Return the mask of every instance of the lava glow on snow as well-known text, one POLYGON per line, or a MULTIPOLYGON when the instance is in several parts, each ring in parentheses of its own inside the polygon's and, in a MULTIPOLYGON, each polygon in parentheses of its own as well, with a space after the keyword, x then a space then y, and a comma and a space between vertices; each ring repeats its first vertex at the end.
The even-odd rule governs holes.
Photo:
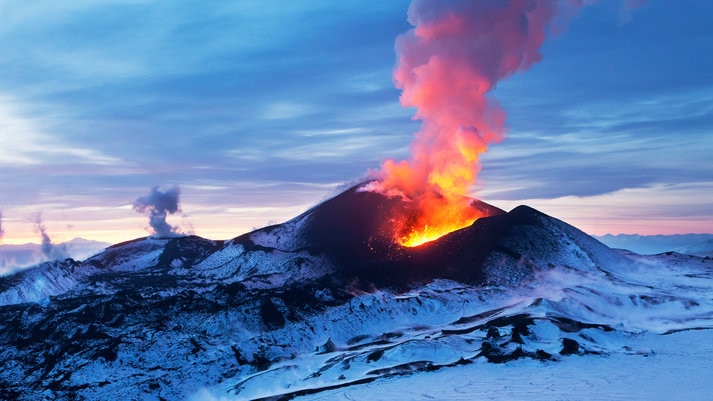
POLYGON ((371 186, 371 190, 393 196, 400 196, 414 205, 414 211, 396 224, 395 241, 404 246, 417 246, 471 224, 482 215, 469 204, 469 192, 480 170, 479 155, 487 150, 488 145, 504 140, 505 114, 490 94, 499 80, 526 69, 541 59, 540 48, 546 38, 546 29, 558 13, 566 15, 581 5, 581 1, 517 0, 495 2, 459 1, 439 2, 424 0, 413 0, 407 18, 414 28, 398 37, 396 43, 397 61, 393 76, 395 84, 402 92, 400 99, 403 106, 417 108, 414 118, 422 120, 422 125, 411 145, 411 158, 403 161, 385 160, 380 171, 380 181, 371 186))

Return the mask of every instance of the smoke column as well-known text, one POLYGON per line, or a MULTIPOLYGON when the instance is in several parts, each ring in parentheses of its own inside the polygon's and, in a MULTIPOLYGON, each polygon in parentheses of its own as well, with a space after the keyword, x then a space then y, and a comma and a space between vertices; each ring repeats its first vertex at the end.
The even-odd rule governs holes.
POLYGON ((46 257, 50 257, 53 245, 49 236, 46 231, 46 227, 38 221, 37 223, 37 227, 40 232, 41 236, 41 244, 40 248, 42 252, 46 257))
POLYGON ((53 246, 50 238, 48 234, 45 226, 42 222, 42 217, 40 212, 34 216, 33 220, 36 232, 40 232, 39 233, 41 237, 40 249, 42 253, 46 258, 50 258, 53 246))
POLYGON ((180 211, 179 201, 180 193, 180 189, 176 186, 170 188, 164 192, 160 191, 158 186, 154 186, 148 195, 137 198, 133 204, 133 209, 138 212, 143 214, 148 212, 149 216, 149 223, 156 236, 163 237, 176 235, 178 227, 172 227, 166 221, 167 214, 173 214, 180 211))
POLYGON ((59 260, 69 258, 65 244, 61 244, 57 246, 53 244, 45 226, 42 222, 41 214, 37 214, 34 219, 35 228, 41 234, 41 239, 40 250, 47 260, 59 260))
POLYGON ((581 1, 529 0, 451 0, 445 1, 413 0, 408 11, 408 20, 415 28, 397 37, 396 44, 397 61, 393 75, 395 86, 402 91, 400 99, 402 106, 416 108, 415 118, 423 122, 411 145, 411 159, 400 161, 388 160, 383 163, 379 182, 371 188, 383 193, 399 195, 414 202, 415 216, 409 216, 409 226, 401 228, 397 236, 402 245, 415 245, 470 224, 479 217, 466 199, 480 169, 479 158, 489 145, 504 140, 505 113, 490 94, 500 80, 526 69, 541 59, 540 48, 545 39, 547 28, 559 11, 571 12, 581 5, 581 1), (409 237, 425 235, 413 243, 409 237), (412 230, 422 234, 407 233, 412 230))

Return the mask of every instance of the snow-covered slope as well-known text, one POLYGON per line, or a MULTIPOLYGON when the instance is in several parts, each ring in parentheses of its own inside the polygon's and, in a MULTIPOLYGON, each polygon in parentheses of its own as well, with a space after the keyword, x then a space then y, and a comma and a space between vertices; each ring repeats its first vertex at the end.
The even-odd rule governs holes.
POLYGON ((69 259, 64 261, 45 262, 34 267, 0 279, 0 305, 34 302, 42 303, 47 302, 50 296, 63 293, 74 287, 80 280, 91 274, 94 270, 81 267, 73 260, 69 259))
MULTIPOLYGON (((653 401, 686 400, 706 401, 710 399, 713 361, 713 330, 698 330, 673 333, 665 336, 652 333, 643 333, 635 337, 635 344, 647 353, 618 353, 606 355, 590 355, 567 357, 555 362, 523 359, 502 364, 488 364, 482 361, 431 371, 422 371, 407 375, 396 375, 375 380, 298 396, 293 400, 334 401, 366 401, 370 400, 391 401, 430 401, 434 400, 449 401, 477 400, 498 401, 526 400, 535 401, 567 400, 588 401, 613 400, 642 400, 653 401)), ((207 389, 201 389, 188 399, 195 401, 232 399, 225 396, 220 397, 207 389)))
MULTIPOLYGON (((660 352, 658 339, 685 331, 713 328, 713 260, 677 254, 646 256, 614 251, 567 224, 524 206, 506 213, 490 206, 491 216, 419 248, 397 247, 380 229, 400 201, 353 189, 321 204, 285 224, 269 227, 223 242, 192 236, 161 239, 144 238, 113 246, 83 262, 68 261, 46 264, 0 279, 0 399, 145 399, 280 399, 322 397, 350 388, 364 388, 416 375, 425 383, 472 366, 512 365, 524 360, 542 364, 558 364, 571 358, 617 358, 628 355, 650 356, 660 352)), ((437 381, 430 394, 439 399, 437 381)))
POLYGON ((675 252, 692 255, 704 257, 713 257, 713 239, 709 239, 704 241, 696 243, 692 245, 677 248, 673 250, 675 252))

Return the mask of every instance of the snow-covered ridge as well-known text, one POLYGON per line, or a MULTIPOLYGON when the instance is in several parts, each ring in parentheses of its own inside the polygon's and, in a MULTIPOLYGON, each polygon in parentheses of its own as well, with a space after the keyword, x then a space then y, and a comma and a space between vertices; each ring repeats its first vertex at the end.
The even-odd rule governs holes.
POLYGON ((29 269, 4 278, 0 279, 0 305, 5 305, 29 302, 47 302, 50 296, 63 293, 71 289, 80 281, 93 273, 93 269, 85 269, 76 262, 70 259, 65 261, 46 262, 29 269))

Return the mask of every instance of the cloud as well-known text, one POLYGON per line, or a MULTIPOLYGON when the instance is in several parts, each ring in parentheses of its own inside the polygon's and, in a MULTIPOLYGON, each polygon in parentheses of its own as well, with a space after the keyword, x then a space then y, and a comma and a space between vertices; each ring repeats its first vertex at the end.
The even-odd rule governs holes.
POLYGON ((17 168, 19 166, 28 165, 32 166, 55 163, 71 163, 104 165, 118 163, 118 159, 107 155, 94 149, 64 142, 61 138, 47 134, 40 129, 37 123, 30 119, 22 116, 21 107, 14 101, 7 97, 0 97, 0 146, 0 166, 17 168))
POLYGON ((713 223, 709 194, 713 192, 713 181, 668 184, 660 183, 646 186, 625 188, 603 194, 588 196, 564 196, 553 198, 530 198, 514 200, 499 200, 491 197, 486 201, 506 210, 510 210, 520 204, 526 204, 552 216, 565 221, 590 234, 601 235, 608 233, 617 234, 632 234, 636 233, 644 235, 664 234, 699 233, 710 232, 710 228, 713 223))
POLYGON ((0 211, 0 241, 2 241, 2 239, 5 233, 2 223, 3 223, 3 218, 2 211, 0 211))
POLYGON ((672 184, 707 180, 708 171, 699 167, 707 164, 713 148, 713 120, 709 111, 713 106, 713 97, 704 91, 695 93, 675 91, 623 104, 614 99, 606 101, 581 99, 566 107, 552 107, 547 102, 531 107, 515 106, 518 111, 511 114, 509 138, 506 142, 493 146, 483 157, 483 170, 476 195, 501 199, 555 198, 568 195, 587 196, 607 193, 621 189, 654 185, 658 183, 672 184))

